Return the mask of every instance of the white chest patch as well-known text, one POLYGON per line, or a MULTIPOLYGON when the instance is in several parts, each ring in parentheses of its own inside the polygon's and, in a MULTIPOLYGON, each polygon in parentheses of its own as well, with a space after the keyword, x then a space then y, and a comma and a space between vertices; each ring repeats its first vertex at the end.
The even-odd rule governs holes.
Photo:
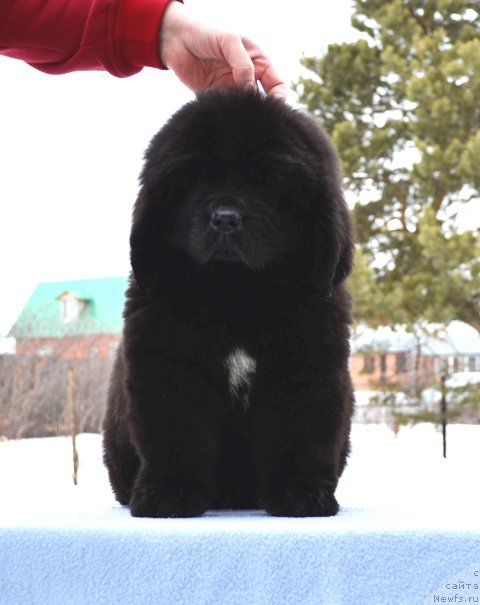
POLYGON ((248 392, 251 385, 252 379, 256 369, 256 361, 243 350, 239 348, 234 348, 226 359, 225 364, 229 372, 229 387, 231 394, 242 402, 246 408, 248 405, 248 392))

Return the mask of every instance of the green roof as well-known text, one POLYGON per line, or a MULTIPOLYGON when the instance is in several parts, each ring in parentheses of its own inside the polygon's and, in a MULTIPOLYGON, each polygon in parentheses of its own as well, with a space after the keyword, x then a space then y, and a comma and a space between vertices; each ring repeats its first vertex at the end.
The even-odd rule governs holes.
POLYGON ((58 338, 66 336, 97 334, 116 334, 121 332, 123 324, 123 309, 128 277, 111 277, 109 278, 39 283, 10 331, 10 336, 17 338, 58 338), (68 316, 66 301, 77 301, 74 305, 76 312, 68 316))

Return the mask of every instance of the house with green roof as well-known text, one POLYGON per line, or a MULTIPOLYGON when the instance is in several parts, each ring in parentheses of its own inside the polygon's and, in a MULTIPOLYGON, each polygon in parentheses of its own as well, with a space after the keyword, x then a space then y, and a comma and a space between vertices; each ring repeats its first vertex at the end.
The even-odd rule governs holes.
POLYGON ((16 339, 16 351, 18 355, 33 355, 46 356, 53 355, 66 359, 80 359, 92 356, 104 358, 110 357, 119 340, 123 323, 123 308, 128 277, 111 277, 98 279, 60 281, 39 283, 10 331, 10 335, 16 339))

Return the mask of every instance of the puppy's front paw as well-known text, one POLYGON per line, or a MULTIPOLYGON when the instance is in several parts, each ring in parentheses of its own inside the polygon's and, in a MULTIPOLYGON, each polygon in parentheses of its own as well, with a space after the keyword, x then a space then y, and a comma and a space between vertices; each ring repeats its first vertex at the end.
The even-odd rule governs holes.
POLYGON ((162 481, 156 483, 138 484, 134 489, 129 505, 132 516, 136 517, 175 518, 200 516, 206 511, 208 504, 206 500, 198 489, 181 482, 173 482, 162 481))
POLYGON ((296 487, 285 488, 267 496, 264 500, 264 507, 267 512, 274 516, 305 517, 318 517, 333 516, 337 514, 339 506, 335 497, 332 493, 323 488, 317 488, 313 491, 303 487, 296 487))

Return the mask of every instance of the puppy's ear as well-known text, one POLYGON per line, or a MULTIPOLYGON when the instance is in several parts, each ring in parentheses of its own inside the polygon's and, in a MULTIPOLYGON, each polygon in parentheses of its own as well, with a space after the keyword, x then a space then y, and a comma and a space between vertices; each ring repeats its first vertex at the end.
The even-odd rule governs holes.
POLYGON ((327 193, 328 199, 321 200, 317 208, 317 215, 314 227, 314 246, 315 250, 314 269, 314 278, 322 294, 328 299, 331 295, 333 289, 344 281, 351 272, 353 267, 354 245, 353 229, 350 214, 340 189, 327 193))
POLYGON ((338 232, 339 246, 339 256, 334 275, 332 285, 334 287, 345 281, 352 271, 355 251, 355 237, 351 214, 349 210, 342 194, 342 201, 338 208, 339 219, 338 224, 339 234, 338 232))
POLYGON ((182 197, 182 191, 188 181, 184 168, 192 166, 192 156, 171 152, 171 143, 175 140, 165 135, 165 126, 152 141, 146 153, 146 160, 141 176, 141 187, 133 211, 130 239, 130 257, 133 275, 137 284, 141 289, 149 291, 154 288, 160 276, 164 274, 167 264, 168 250, 166 244, 166 235, 175 203, 182 197))
POLYGON ((138 286, 142 289, 148 291, 154 287, 158 270, 158 264, 161 257, 161 244, 162 238, 159 227, 159 212, 154 199, 154 194, 144 183, 137 198, 134 209, 130 237, 130 257, 133 275, 138 286))

